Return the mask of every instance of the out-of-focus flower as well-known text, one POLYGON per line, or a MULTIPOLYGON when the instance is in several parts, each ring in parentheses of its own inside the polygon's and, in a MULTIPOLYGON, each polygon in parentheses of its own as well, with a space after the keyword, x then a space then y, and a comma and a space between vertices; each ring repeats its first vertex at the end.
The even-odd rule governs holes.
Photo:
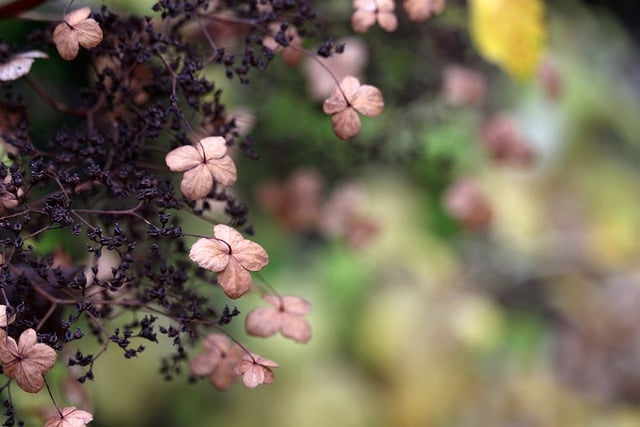
POLYGON ((486 197, 475 182, 469 179, 463 179, 452 184, 447 190, 444 196, 444 206, 447 212, 461 223, 466 228, 470 230, 477 230, 486 226, 492 220, 492 209, 486 197))
POLYGON ((43 52, 34 50, 20 53, 12 56, 7 62, 0 64, 0 81, 10 81, 15 80, 29 73, 30 70, 33 63, 36 58, 48 58, 47 54, 43 52))
POLYGON ((488 121, 481 127, 480 136, 482 143, 494 160, 507 164, 511 164, 528 165, 533 161, 535 156, 533 151, 522 135, 515 120, 512 116, 505 114, 499 114, 488 121))
POLYGON ((344 140, 350 139, 356 136, 360 131, 362 126, 358 113, 368 116, 377 116, 382 112, 384 105, 382 94, 378 88, 368 85, 361 85, 357 78, 349 76, 342 80, 339 86, 335 88, 333 94, 323 103, 323 109, 325 113, 331 115, 332 125, 335 135, 344 140))
POLYGON ((410 20, 416 22, 421 22, 425 21, 433 15, 441 13, 444 9, 445 5, 445 0, 404 0, 403 6, 410 20))
POLYGON ((538 80, 544 92, 549 99, 557 101, 561 97, 563 86, 563 80, 559 70, 552 60, 546 57, 542 62, 542 63, 538 71, 538 80))
POLYGON ((443 73, 443 83, 442 90, 445 100, 452 105, 475 106, 480 105, 485 98, 487 89, 486 81, 483 75, 476 71, 459 66, 454 65, 446 67, 443 73))
POLYGON ((528 79, 536 72, 546 44, 547 31, 544 19, 544 4, 542 0, 470 0, 471 31, 472 37, 480 53, 486 58, 504 69, 511 75, 520 79, 528 79))
POLYGON ((229 390, 235 382, 236 374, 235 369, 238 363, 245 352, 240 346, 234 343, 227 337, 221 334, 209 334, 203 341, 204 352, 198 355, 191 361, 190 366, 194 375, 201 376, 206 376, 214 387, 221 391, 229 390))
POLYGON ((392 32, 396 30, 398 25, 398 20, 394 13, 395 5, 394 0, 354 0, 353 6, 355 10, 351 20, 353 31, 360 33, 366 33, 372 25, 377 21, 378 25, 387 32, 392 32))
POLYGON ((284 336, 300 343, 305 343, 309 341, 311 337, 311 329, 308 322, 304 317, 310 312, 311 306, 306 300, 293 296, 285 296, 267 295, 263 298, 273 306, 269 307, 260 307, 253 310, 246 316, 246 331, 251 335, 262 337, 269 337, 279 332, 284 336))
POLYGON ((311 230, 317 227, 320 216, 320 207, 323 185, 322 177, 317 171, 306 169, 300 169, 292 173, 284 183, 272 182, 266 183, 259 188, 258 197, 261 206, 270 213, 276 216, 282 226, 290 230, 311 230))
POLYGON ((352 183, 345 183, 333 190, 333 191, 322 209, 322 215, 320 223, 320 229, 323 234, 328 237, 344 237, 351 248, 361 248, 367 244, 378 231, 378 224, 363 212, 364 196, 361 188, 352 183))

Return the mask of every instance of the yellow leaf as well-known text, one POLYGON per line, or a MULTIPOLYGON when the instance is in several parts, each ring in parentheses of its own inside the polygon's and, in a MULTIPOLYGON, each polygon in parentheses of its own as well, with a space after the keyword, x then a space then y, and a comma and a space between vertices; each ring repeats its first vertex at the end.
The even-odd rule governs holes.
POLYGON ((547 31, 544 15, 545 11, 544 0, 470 0, 471 35, 479 51, 486 59, 495 63, 511 75, 519 79, 526 79, 531 77, 537 69, 541 57, 546 45, 547 31))

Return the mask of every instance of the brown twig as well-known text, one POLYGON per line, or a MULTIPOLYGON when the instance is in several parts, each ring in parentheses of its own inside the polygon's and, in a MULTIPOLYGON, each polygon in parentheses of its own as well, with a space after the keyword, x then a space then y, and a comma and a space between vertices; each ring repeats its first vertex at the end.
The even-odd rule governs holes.
POLYGON ((47 0, 16 0, 12 2, 5 5, 0 6, 0 19, 12 17, 36 7, 45 2, 47 0))

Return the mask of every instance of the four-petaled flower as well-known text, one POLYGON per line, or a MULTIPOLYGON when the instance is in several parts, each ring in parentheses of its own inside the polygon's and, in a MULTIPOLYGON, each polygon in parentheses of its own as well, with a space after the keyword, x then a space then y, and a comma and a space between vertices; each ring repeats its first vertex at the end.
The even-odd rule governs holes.
POLYGON ((251 288, 251 272, 261 270, 268 262, 268 255, 264 249, 256 243, 246 239, 236 230, 226 225, 219 224, 214 227, 214 238, 202 238, 195 242, 191 248, 189 257, 201 267, 218 273, 217 279, 227 296, 235 299, 243 295, 251 288))
POLYGON ((246 388, 254 388, 261 384, 268 384, 272 383, 274 379, 274 375, 271 368, 277 368, 278 364, 253 353, 249 354, 245 354, 235 368, 235 374, 243 376, 242 381, 246 388))
POLYGON ((377 21, 381 28, 388 32, 392 32, 396 30, 398 25, 398 20, 394 13, 395 5, 394 0, 354 0, 353 4, 355 11, 352 17, 352 27, 356 33, 365 33, 377 21))
POLYGON ((285 337, 292 339, 297 342, 304 343, 308 342, 311 337, 311 329, 304 316, 310 312, 311 306, 306 300, 293 296, 283 296, 267 295, 263 298, 273 306, 269 307, 260 307, 251 311, 246 318, 246 331, 251 335, 262 337, 267 337, 279 332, 285 337))
POLYGON ((189 200, 197 200, 205 197, 212 189, 215 181, 224 186, 229 186, 235 183, 237 176, 235 164, 230 156, 226 154, 227 150, 226 142, 224 138, 217 136, 203 138, 193 146, 182 146, 173 150, 166 155, 165 162, 171 171, 185 172, 180 186, 183 193, 189 200))
POLYGON ((56 26, 53 35, 53 40, 61 57, 66 60, 73 60, 77 55, 79 50, 79 46, 89 49, 98 45, 103 40, 103 32, 96 20, 89 18, 92 10, 88 7, 83 7, 65 15, 64 22, 56 26))
POLYGON ((44 426, 45 427, 80 427, 84 426, 93 420, 93 415, 86 411, 78 409, 75 407, 64 407, 48 419, 44 426))
POLYGON ((41 390, 44 385, 44 379, 43 374, 47 372, 52 368, 56 361, 57 355, 54 349, 43 343, 37 343, 37 335, 35 329, 29 328, 21 333, 18 343, 2 329, 0 329, 0 360, 2 363, 2 368, 5 375, 10 378, 15 379, 21 389, 30 393, 35 393, 41 390))
POLYGON ((334 132, 338 137, 344 140, 350 139, 356 136, 360 131, 361 127, 361 123, 358 112, 366 116, 376 116, 382 112, 384 105, 382 94, 378 88, 368 85, 361 85, 358 79, 351 76, 347 76, 342 81, 339 86, 335 88, 331 96, 324 102, 323 107, 324 112, 331 115, 331 119, 334 132))
POLYGON ((221 391, 229 390, 235 381, 236 376, 235 369, 236 366, 245 352, 240 346, 231 342, 226 336, 219 334, 210 334, 203 341, 204 352, 198 355, 191 361, 190 366, 194 375, 201 376, 207 376, 214 387, 221 391))

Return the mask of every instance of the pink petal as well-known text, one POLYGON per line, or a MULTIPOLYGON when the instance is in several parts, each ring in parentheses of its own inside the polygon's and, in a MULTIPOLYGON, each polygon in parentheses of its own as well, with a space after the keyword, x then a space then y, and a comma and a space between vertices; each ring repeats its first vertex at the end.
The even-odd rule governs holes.
POLYGON ((250 272, 244 268, 231 256, 227 268, 220 272, 218 274, 217 278, 220 285, 227 296, 231 298, 235 299, 240 297, 249 291, 252 282, 250 272))
POLYGON ((388 32, 392 32, 396 30, 398 26, 398 20, 396 16, 393 12, 379 12, 377 18, 378 23, 382 29, 388 32))
POLYGON ((351 24, 354 31, 358 33, 363 33, 367 32, 370 27, 375 23, 376 19, 376 12, 365 9, 359 9, 354 12, 351 20, 351 24))
POLYGON ((265 379, 265 368, 254 364, 248 369, 243 373, 243 378, 242 380, 244 385, 248 388, 254 388, 263 383, 265 379))
POLYGON ((93 19, 87 19, 74 26, 74 30, 77 34, 77 38, 80 45, 84 48, 89 49, 99 45, 103 38, 103 33, 98 23, 93 19))
POLYGON ((281 317, 282 313, 277 309, 270 307, 261 307, 253 310, 247 315, 245 325, 246 332, 251 335, 261 337, 268 337, 277 333, 281 325, 281 317))
POLYGON ((350 107, 343 111, 332 116, 331 117, 332 126, 335 134, 341 139, 346 140, 353 138, 361 131, 361 121, 354 109, 350 107))
POLYGON ((376 87, 368 85, 362 85, 355 93, 351 101, 353 108, 365 116, 375 116, 381 113, 384 107, 384 103, 381 91, 376 87))
POLYGON ((192 245, 189 255, 190 259, 197 263, 201 267, 214 272, 219 272, 227 268, 230 257, 227 252, 229 247, 223 242, 213 239, 201 238, 192 245))
POLYGON ((65 15, 65 20, 69 25, 74 26, 80 22, 88 18, 91 13, 91 9, 88 7, 82 7, 71 12, 65 15))
POLYGON ((31 328, 24 330, 21 334, 19 338, 18 345, 18 352, 21 354, 26 354, 25 350, 27 350, 34 346, 37 342, 37 334, 35 330, 31 328))
POLYGON ((356 9, 364 9, 372 11, 375 11, 377 7, 376 0, 354 0, 353 4, 353 8, 356 9))
POLYGON ((394 10, 395 8, 395 4, 394 0, 377 0, 377 7, 378 11, 383 13, 386 12, 390 12, 394 10))
POLYGON ((347 100, 350 104, 353 104, 353 98, 356 93, 361 86, 359 80, 352 76, 346 76, 341 82, 341 86, 345 96, 347 100))
POLYGON ((199 376, 204 376, 209 375, 213 372, 220 362, 220 356, 216 357, 216 354, 214 353, 205 352, 198 355, 191 360, 190 365, 191 370, 194 375, 199 376))
POLYGON ((191 169, 202 163, 203 163, 203 158, 201 153, 193 146, 181 146, 168 153, 165 158, 165 162, 171 171, 178 172, 183 172, 191 169))
POLYGON ((324 101, 323 106, 323 111, 327 114, 333 114, 338 113, 342 111, 347 108, 348 104, 340 88, 336 86, 332 94, 329 98, 324 101))
POLYGON ((242 241, 237 243, 232 249, 232 255, 245 269, 252 271, 257 271, 263 268, 268 263, 269 259, 267 252, 257 243, 245 239, 242 241))
POLYGON ((60 411, 62 416, 58 413, 49 418, 43 427, 82 427, 84 426, 93 420, 93 415, 89 412, 72 407, 65 407, 60 411))
POLYGON ((290 314, 301 316, 308 314, 311 310, 311 304, 307 301, 301 298, 293 296, 283 296, 282 298, 285 311, 290 314))
POLYGON ((231 342, 229 338, 222 334, 208 334, 203 341, 203 348, 210 351, 216 351, 222 353, 226 353, 231 346, 231 342))
POLYGON ((213 188, 213 178, 209 169, 206 165, 201 163, 195 167, 185 172, 181 184, 181 190, 185 197, 191 200, 197 200, 206 197, 213 188))
POLYGON ((213 159, 218 159, 224 156, 227 151, 227 147, 226 142, 224 138, 219 136, 213 137, 207 137, 200 140, 196 145, 203 154, 202 158, 206 161, 213 159))
POLYGON ((226 155, 218 159, 208 159, 207 164, 209 170, 212 175, 214 180, 224 186, 231 186, 236 182, 237 176, 236 166, 230 156, 226 155))
POLYGON ((231 227, 224 224, 219 224, 214 227, 214 234, 216 238, 227 242, 229 246, 233 249, 241 242, 246 239, 238 231, 231 227))
POLYGON ((311 329, 309 324, 304 318, 293 315, 285 314, 282 318, 280 331, 284 337, 290 338, 299 343, 305 343, 309 341, 311 337, 311 329))

